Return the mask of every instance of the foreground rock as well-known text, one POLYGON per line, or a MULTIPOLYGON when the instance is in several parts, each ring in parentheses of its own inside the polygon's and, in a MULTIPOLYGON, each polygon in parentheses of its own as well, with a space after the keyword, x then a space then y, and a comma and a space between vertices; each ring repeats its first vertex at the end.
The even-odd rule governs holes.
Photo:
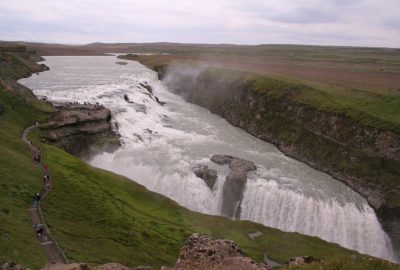
POLYGON ((259 264, 249 258, 244 256, 244 254, 234 241, 216 239, 212 239, 205 235, 193 234, 187 241, 185 246, 182 249, 178 260, 174 268, 163 267, 162 270, 190 270, 194 269, 201 270, 220 270, 224 269, 239 270, 266 270, 271 268, 264 264, 259 264))
POLYGON ((41 125, 41 129, 44 131, 43 142, 54 144, 64 149, 69 153, 81 156, 87 154, 94 148, 100 148, 107 151, 114 151, 119 145, 118 135, 112 130, 110 121, 111 119, 111 111, 101 105, 81 104, 71 104, 55 105, 56 112, 54 116, 48 123, 41 125))
POLYGON ((0 268, 0 270, 30 270, 30 269, 20 265, 12 261, 11 261, 4 263, 0 268))
POLYGON ((221 214, 227 217, 236 219, 240 217, 241 209, 241 204, 243 197, 243 195, 247 181, 247 172, 252 170, 256 170, 256 166, 253 162, 240 158, 228 155, 213 155, 210 160, 217 164, 222 165, 228 164, 231 171, 227 176, 223 186, 222 195, 222 199, 221 214))
POLYGON ((209 167, 204 165, 200 165, 200 166, 194 169, 194 172, 197 177, 202 178, 210 189, 212 190, 216 182, 218 176, 217 175, 217 171, 209 168, 209 167))
POLYGON ((132 268, 123 265, 118 263, 109 263, 93 267, 88 266, 86 263, 73 263, 69 264, 57 263, 55 264, 49 264, 45 266, 42 270, 153 270, 152 267, 148 266, 140 266, 132 268))

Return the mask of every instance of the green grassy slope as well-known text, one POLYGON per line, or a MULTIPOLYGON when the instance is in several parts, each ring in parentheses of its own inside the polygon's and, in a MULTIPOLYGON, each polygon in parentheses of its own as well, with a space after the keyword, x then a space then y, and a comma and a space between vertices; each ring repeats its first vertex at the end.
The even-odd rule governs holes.
POLYGON ((36 240, 27 209, 33 198, 33 194, 41 189, 41 171, 33 165, 31 155, 29 149, 19 138, 23 128, 37 121, 42 120, 45 116, 41 111, 25 103, 23 99, 10 92, 6 91, 0 85, 0 106, 3 111, 0 115, 0 191, 0 262, 12 259, 30 267, 37 269, 46 262, 46 258, 42 251, 40 246, 36 240))
POLYGON ((324 111, 328 111, 343 114, 368 126, 400 132, 400 95, 395 95, 357 90, 339 91, 332 92, 327 90, 323 91, 318 88, 287 80, 280 80, 250 73, 217 68, 209 68, 208 72, 221 77, 232 83, 242 80, 255 82, 253 89, 261 92, 265 91, 278 97, 289 96, 292 102, 307 104, 324 111))

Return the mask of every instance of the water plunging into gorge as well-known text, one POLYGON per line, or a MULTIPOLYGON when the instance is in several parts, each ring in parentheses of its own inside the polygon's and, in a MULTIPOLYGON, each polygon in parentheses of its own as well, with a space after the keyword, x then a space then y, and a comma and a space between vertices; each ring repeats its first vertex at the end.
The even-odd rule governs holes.
POLYGON ((373 210, 362 197, 340 182, 333 179, 329 176, 284 155, 275 147, 250 135, 242 130, 232 126, 228 122, 200 107, 186 102, 180 97, 168 91, 157 78, 157 74, 136 62, 129 62, 127 66, 114 64, 118 60, 110 56, 96 57, 47 57, 46 65, 50 67, 49 71, 20 81, 30 88, 39 96, 47 96, 49 100, 66 102, 71 101, 101 103, 112 111, 114 123, 121 137, 122 146, 113 153, 104 152, 87 160, 92 165, 124 175, 154 191, 169 197, 184 206, 192 210, 216 215, 220 214, 223 187, 225 178, 229 171, 227 165, 220 166, 211 162, 210 157, 214 154, 227 154, 240 157, 255 162, 258 170, 249 172, 241 207, 240 219, 250 220, 286 231, 294 231, 318 237, 367 254, 395 261, 390 239, 383 230, 373 210), (195 176, 192 168, 200 164, 204 164, 218 171, 218 179, 212 191, 203 180, 195 176), (151 85, 154 93, 160 100, 166 102, 165 106, 160 105, 149 93, 144 84, 151 85), (129 98, 130 104, 124 98, 125 94, 129 98))

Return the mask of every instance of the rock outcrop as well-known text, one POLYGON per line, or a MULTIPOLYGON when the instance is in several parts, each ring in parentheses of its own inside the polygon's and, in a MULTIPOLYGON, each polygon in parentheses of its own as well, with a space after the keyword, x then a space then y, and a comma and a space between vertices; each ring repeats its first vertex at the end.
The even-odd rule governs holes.
POLYGON ((174 268, 163 267, 162 270, 191 270, 195 269, 200 270, 220 270, 224 269, 237 270, 267 270, 271 268, 264 264, 258 264, 251 259, 245 256, 241 250, 234 241, 217 239, 210 239, 207 235, 193 234, 187 241, 185 245, 182 249, 177 262, 174 268))
POLYGON ((243 198, 243 195, 247 181, 247 172, 252 170, 256 170, 256 165, 252 162, 247 160, 232 156, 228 155, 213 155, 210 160, 219 165, 223 165, 228 164, 230 172, 227 176, 223 186, 222 193, 222 197, 221 214, 227 217, 234 218, 239 218, 241 210, 241 202, 243 198))
POLYGON ((195 168, 194 167, 194 172, 197 177, 202 178, 210 189, 212 190, 215 184, 218 177, 217 172, 216 170, 211 169, 207 166, 203 165, 201 165, 195 168))
POLYGON ((30 269, 20 265, 12 261, 8 261, 10 262, 7 262, 2 265, 1 264, 0 270, 30 270, 30 269))
POLYGON ((53 117, 48 123, 41 125, 41 128, 44 132, 42 140, 47 143, 54 144, 73 154, 82 156, 87 154, 97 147, 107 151, 114 151, 119 145, 118 135, 112 130, 110 121, 111 119, 111 114, 110 110, 101 105, 79 104, 68 103, 70 104, 55 105, 56 112, 53 117))
POLYGON ((256 170, 256 166, 253 162, 245 160, 240 158, 227 155, 212 155, 211 160, 219 165, 223 165, 228 164, 231 171, 239 173, 245 173, 252 170, 256 170))

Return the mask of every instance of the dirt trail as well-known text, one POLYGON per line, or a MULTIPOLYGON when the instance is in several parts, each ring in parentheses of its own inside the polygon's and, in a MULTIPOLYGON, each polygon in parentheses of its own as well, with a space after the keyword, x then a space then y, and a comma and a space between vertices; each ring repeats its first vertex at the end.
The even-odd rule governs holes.
MULTIPOLYGON (((43 155, 38 166, 43 170, 44 174, 49 176, 46 182, 43 179, 43 185, 42 190, 40 193, 40 200, 38 201, 35 199, 31 205, 30 205, 28 210, 31 217, 33 227, 37 236, 37 238, 49 260, 49 263, 55 263, 59 262, 64 263, 68 263, 67 258, 61 248, 56 241, 52 236, 45 222, 40 205, 41 203, 47 196, 51 192, 53 185, 53 180, 51 174, 50 169, 45 166, 43 162, 43 155)), ((25 129, 22 135, 22 139, 29 147, 35 156, 39 154, 40 150, 35 147, 27 138, 27 134, 37 127, 37 125, 33 125, 25 129)), ((42 181, 41 179, 38 181, 42 181)))

